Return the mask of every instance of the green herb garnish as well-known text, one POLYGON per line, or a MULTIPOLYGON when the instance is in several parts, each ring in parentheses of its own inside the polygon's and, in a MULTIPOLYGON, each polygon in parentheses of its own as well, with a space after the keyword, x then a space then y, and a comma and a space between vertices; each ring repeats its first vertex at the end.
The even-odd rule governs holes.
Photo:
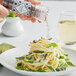
POLYGON ((44 61, 47 54, 43 55, 42 54, 42 58, 38 61, 40 62, 43 62, 44 61))
POLYGON ((16 66, 16 69, 20 70, 24 70, 24 67, 22 66, 16 66))
POLYGON ((48 40, 52 40, 52 38, 48 38, 48 40))
POLYGON ((26 59, 30 59, 29 60, 33 58, 31 57, 26 57, 26 59))
POLYGON ((28 61, 26 62, 33 63, 34 63, 34 61, 28 61))
POLYGON ((56 68, 56 71, 60 71, 60 69, 58 68, 56 68))
POLYGON ((64 54, 64 55, 68 57, 68 54, 64 54))
POLYGON ((65 71, 68 66, 68 64, 66 63, 64 63, 60 65, 57 69, 58 70, 62 70, 63 71, 64 69, 65 71))
POLYGON ((60 55, 56 54, 56 57, 59 58, 59 56, 60 55))
POLYGON ((69 61, 71 59, 67 58, 66 57, 65 61, 69 61))
POLYGON ((59 59, 65 59, 65 57, 64 56, 60 56, 59 59))
POLYGON ((33 43, 36 43, 35 39, 34 41, 33 39, 33 43))
POLYGON ((29 52, 29 55, 33 54, 31 53, 33 52, 29 52))
POLYGON ((59 46, 55 43, 52 43, 47 45, 50 47, 55 47, 59 46))
POLYGON ((62 68, 63 70, 67 70, 65 69, 69 66, 67 65, 69 64, 65 63, 62 68))
POLYGON ((75 66, 72 62, 68 61, 67 60, 67 64, 71 66, 75 66))
POLYGON ((17 60, 24 60, 25 57, 21 56, 23 57, 16 57, 17 60))
POLYGON ((36 71, 39 72, 47 72, 41 68, 40 68, 36 71))
POLYGON ((52 66, 48 65, 47 65, 49 69, 51 69, 54 73, 55 71, 55 70, 52 66))
POLYGON ((34 61, 24 58, 24 61, 31 63, 34 63, 34 61))
POLYGON ((29 68, 25 68, 26 71, 34 71, 35 73, 35 70, 29 68))
POLYGON ((59 61, 59 66, 58 64, 59 68, 63 63, 64 65, 64 61, 59 61))
POLYGON ((9 11, 9 15, 6 17, 14 17, 12 18, 17 17, 14 13, 10 12, 9 11))
POLYGON ((32 51, 35 53, 44 53, 44 51, 34 50, 36 51, 32 51))

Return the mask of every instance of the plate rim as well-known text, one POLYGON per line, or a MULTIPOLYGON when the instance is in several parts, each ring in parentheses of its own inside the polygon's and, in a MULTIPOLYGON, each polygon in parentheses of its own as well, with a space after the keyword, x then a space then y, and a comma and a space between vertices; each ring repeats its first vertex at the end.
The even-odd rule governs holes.
MULTIPOLYGON (((32 72, 28 71, 18 70, 8 64, 3 60, 2 61, 1 55, 9 51, 8 49, 7 51, 1 54, 0 57, 0 62, 3 66, 9 70, 10 70, 19 74, 26 75, 45 75, 43 74, 47 75, 51 74, 49 75, 65 75, 67 71, 67 73, 72 73, 70 72, 76 71, 76 68, 75 68, 71 70, 64 71, 56 72, 32 72)), ((9 50, 18 49, 22 49, 20 48, 14 48, 12 49, 9 50)), ((69 49, 67 48, 63 47, 65 48, 63 49, 69 49)), ((72 50, 71 48, 70 50, 72 50)), ((74 49, 73 51, 75 51, 74 49)))

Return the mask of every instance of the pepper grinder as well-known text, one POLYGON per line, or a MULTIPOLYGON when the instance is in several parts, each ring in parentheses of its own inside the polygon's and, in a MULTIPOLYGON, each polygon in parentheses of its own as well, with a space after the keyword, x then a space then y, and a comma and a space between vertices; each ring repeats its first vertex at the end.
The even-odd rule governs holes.
POLYGON ((48 12, 48 8, 47 8, 43 6, 36 6, 29 2, 24 0, 4 0, 3 3, 3 5, 7 8, 8 8, 13 11, 20 14, 28 16, 30 16, 39 20, 44 20, 45 21, 47 17, 48 12))

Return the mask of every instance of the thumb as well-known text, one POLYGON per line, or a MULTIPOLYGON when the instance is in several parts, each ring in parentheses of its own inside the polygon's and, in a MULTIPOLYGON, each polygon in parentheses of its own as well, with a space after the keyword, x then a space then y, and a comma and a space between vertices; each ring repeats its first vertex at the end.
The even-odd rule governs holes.
POLYGON ((0 6, 0 14, 5 17, 6 16, 10 13, 9 12, 6 8, 1 5, 0 6))

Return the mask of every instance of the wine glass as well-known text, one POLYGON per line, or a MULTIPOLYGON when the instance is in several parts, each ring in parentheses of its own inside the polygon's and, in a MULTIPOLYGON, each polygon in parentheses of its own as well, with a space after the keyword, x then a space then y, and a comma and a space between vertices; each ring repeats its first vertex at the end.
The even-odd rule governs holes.
POLYGON ((76 43, 76 12, 70 11, 65 11, 61 13, 58 24, 58 35, 60 42, 68 45, 72 45, 72 44, 76 43))

